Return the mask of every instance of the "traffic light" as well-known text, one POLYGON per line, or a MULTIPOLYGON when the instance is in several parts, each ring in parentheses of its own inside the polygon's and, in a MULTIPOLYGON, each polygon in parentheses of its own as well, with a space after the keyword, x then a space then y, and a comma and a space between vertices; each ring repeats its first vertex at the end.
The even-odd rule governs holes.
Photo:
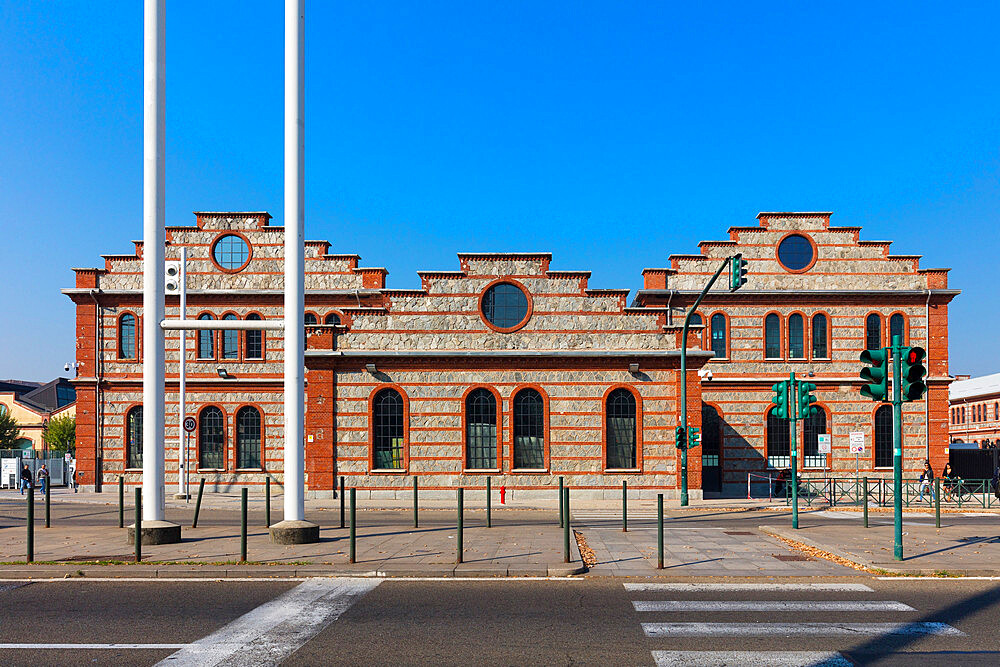
POLYGON ((860 355, 860 361, 871 366, 865 367, 860 371, 860 378, 865 382, 860 391, 861 395, 868 397, 875 401, 880 402, 888 400, 888 382, 889 370, 888 366, 889 354, 888 347, 874 350, 865 350, 860 355))
POLYGON ((689 427, 688 434, 688 449, 696 447, 700 445, 700 429, 696 427, 689 427))
POLYGON ((677 426, 675 430, 675 445, 677 449, 685 449, 686 445, 685 440, 685 429, 681 426, 677 426))
POLYGON ((926 384, 922 381, 927 372, 923 364, 925 356, 925 349, 918 347, 910 347, 901 349, 902 358, 901 373, 902 377, 901 384, 901 395, 903 401, 912 401, 921 399, 926 390, 926 384))
POLYGON ((731 258, 730 277, 730 291, 735 291, 747 283, 748 263, 743 257, 741 253, 735 255, 731 258))
POLYGON ((798 397, 799 417, 803 419, 807 418, 818 412, 818 408, 811 406, 818 399, 811 393, 817 389, 817 385, 809 382, 798 382, 798 397))
POLYGON ((788 394, 789 382, 783 381, 773 385, 772 388, 776 395, 772 399, 772 403, 776 406, 773 411, 776 416, 782 419, 786 419, 790 418, 788 399, 788 394))

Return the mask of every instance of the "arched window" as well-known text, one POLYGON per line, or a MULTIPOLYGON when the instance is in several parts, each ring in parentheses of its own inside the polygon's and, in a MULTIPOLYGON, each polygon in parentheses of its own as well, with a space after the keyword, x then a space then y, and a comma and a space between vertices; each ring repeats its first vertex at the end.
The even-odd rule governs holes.
MULTIPOLYGON (((704 323, 701 315, 697 313, 692 313, 689 323, 689 330, 690 330, 697 326, 703 326, 704 323)), ((692 332, 694 336, 693 340, 703 341, 704 337, 704 330, 700 330, 697 332, 692 332)), ((689 333, 689 340, 692 340, 691 333, 689 333)))
POLYGON ((620 388, 611 392, 606 401, 606 425, 607 440, 606 444, 607 460, 607 469, 636 469, 637 449, 636 429, 637 425, 636 404, 635 396, 628 389, 620 388))
POLYGON ((136 319, 134 315, 129 313, 124 313, 119 319, 118 329, 119 359, 135 359, 137 350, 136 339, 136 319))
POLYGON ((544 469, 544 406, 542 397, 536 390, 528 388, 518 392, 513 401, 513 431, 514 439, 513 456, 515 469, 544 469))
POLYGON ((199 467, 203 469, 224 469, 225 465, 224 449, 225 439, 225 420, 222 412, 218 407, 208 406, 201 411, 199 421, 199 467))
POLYGON ((881 322, 881 317, 875 313, 871 313, 866 317, 865 334, 865 350, 876 350, 881 349, 882 345, 881 322))
MULTIPOLYGON (((214 331, 210 330, 198 330, 197 355, 198 359, 215 359, 214 340, 214 331)), ((206 313, 199 316, 198 320, 205 321, 214 319, 211 315, 206 313)))
POLYGON ((805 355, 804 350, 804 320, 801 314, 795 313, 789 317, 788 324, 788 355, 790 359, 803 359, 805 355))
POLYGON ((887 468, 893 466, 893 425, 892 406, 884 405, 878 408, 874 417, 874 435, 873 439, 874 465, 878 468, 887 468))
POLYGON ((765 358, 772 359, 777 359, 781 358, 780 323, 778 315, 771 313, 765 317, 764 337, 765 339, 765 358))
POLYGON ((721 427, 721 419, 716 408, 710 405, 702 404, 702 461, 703 469, 709 467, 718 467, 720 463, 722 432, 721 427))
POLYGON ((341 318, 336 312, 332 312, 327 314, 324 320, 324 324, 329 325, 341 325, 341 318))
POLYGON ((830 358, 829 354, 828 339, 828 320, 826 314, 818 313, 813 316, 812 321, 812 357, 815 359, 826 359, 830 358))
POLYGON ((818 436, 827 432, 827 416, 824 408, 818 408, 818 412, 804 420, 803 467, 826 467, 827 455, 819 453, 818 436))
POLYGON ((395 389, 387 388, 380 391, 373 400, 373 468, 378 469, 402 469, 404 465, 403 453, 404 437, 404 405, 402 397, 395 389))
POLYGON ((892 344, 895 336, 900 336, 902 343, 906 345, 906 334, 905 319, 903 315, 899 313, 896 313, 891 316, 889 321, 890 335, 889 343, 892 344))
POLYGON ((318 320, 316 315, 310 312, 306 312, 304 316, 304 326, 313 326, 318 324, 318 320))
MULTIPOLYGON (((263 330, 247 330, 245 333, 245 358, 255 360, 263 359, 264 341, 264 334, 263 330)), ((260 315, 252 313, 245 318, 249 321, 259 321, 262 319, 260 315)))
POLYGON ((994 420, 1000 420, 1000 402, 998 402, 994 404, 994 420))
POLYGON ((778 417, 773 410, 767 414, 766 429, 766 435, 768 466, 774 468, 787 468, 790 464, 790 443, 789 422, 778 417))
POLYGON ((131 469, 135 469, 142 468, 143 464, 142 450, 143 450, 143 406, 137 406, 129 410, 126 417, 125 436, 125 458, 126 462, 125 467, 131 469))
POLYGON ((727 344, 726 317, 721 313, 715 313, 711 319, 711 345, 715 357, 723 358, 727 357, 727 344))
POLYGON ((261 465, 261 414, 255 407, 247 406, 240 409, 237 413, 236 451, 237 455, 237 467, 241 469, 259 469, 261 465))
POLYGON ((467 449, 466 464, 468 469, 497 469, 497 402, 493 393, 484 388, 477 388, 467 396, 465 404, 466 414, 466 445, 467 449))
MULTIPOLYGON (((222 330, 222 353, 221 358, 225 360, 233 360, 238 359, 238 330, 222 330)), ((228 321, 233 321, 238 319, 235 314, 227 313, 222 319, 228 321)))

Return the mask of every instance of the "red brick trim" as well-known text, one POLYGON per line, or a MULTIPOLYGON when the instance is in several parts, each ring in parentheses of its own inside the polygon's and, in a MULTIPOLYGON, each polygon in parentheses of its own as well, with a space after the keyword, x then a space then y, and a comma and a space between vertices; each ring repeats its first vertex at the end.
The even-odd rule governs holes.
POLYGON ((618 383, 608 387, 602 396, 600 408, 601 412, 601 439, 602 457, 601 464, 603 473, 627 473, 642 474, 644 470, 643 445, 644 417, 642 397, 633 385, 618 383), (611 393, 619 389, 624 389, 628 391, 634 396, 636 403, 636 468, 620 469, 607 467, 608 455, 608 442, 607 423, 608 415, 607 402, 611 393))
POLYGON ((401 385, 393 383, 381 383, 374 387, 369 395, 367 403, 368 435, 368 474, 408 474, 409 462, 409 452, 410 432, 409 421, 410 417, 409 398, 406 392, 401 385), (373 409, 376 396, 387 389, 392 389, 399 394, 403 402, 403 467, 399 469, 375 469, 374 464, 374 418, 373 409))
POLYGON ((779 265, 786 271, 793 274, 800 274, 808 272, 816 263, 819 257, 819 253, 817 245, 813 238, 808 234, 802 231, 796 230, 788 232, 781 237, 774 246, 774 252, 775 258, 779 265), (797 270, 790 269, 782 263, 778 251, 778 249, 784 240, 793 235, 801 236, 807 240, 812 247, 813 253, 812 261, 804 268, 797 270))
POLYGON ((510 277, 502 277, 492 281, 486 285, 480 293, 478 301, 478 313, 481 319, 488 328, 499 333, 510 333, 518 330, 524 327, 531 318, 533 311, 533 302, 532 295, 522 283, 510 277), (527 301, 527 311, 523 320, 515 326, 507 328, 501 328, 494 325, 486 318, 483 309, 483 302, 485 295, 490 289, 499 284, 510 284, 520 289, 525 296, 527 301))
POLYGON ((509 448, 507 460, 508 474, 537 474, 550 471, 550 401, 547 393, 539 384, 518 384, 511 390, 508 411, 509 433, 508 438, 509 448), (539 393, 542 399, 543 405, 543 469, 514 469, 514 402, 517 394, 526 389, 533 389, 539 393))
POLYGON ((467 426, 468 412, 466 402, 469 395, 477 389, 484 389, 492 393, 496 401, 496 467, 488 470, 500 472, 502 468, 503 456, 502 452, 503 440, 503 400, 499 392, 492 386, 479 384, 468 387, 461 397, 461 419, 462 433, 461 437, 462 447, 462 464, 463 472, 480 472, 481 469, 467 468, 468 456, 467 426))
POLYGON ((245 269, 253 258, 253 252, 254 248, 247 237, 240 232, 233 230, 226 230, 215 237, 212 241, 209 247, 209 258, 215 268, 224 273, 229 274, 235 274, 245 269), (214 251, 217 244, 221 239, 230 235, 236 236, 242 239, 247 246, 248 250, 248 254, 246 262, 239 267, 234 269, 228 269, 223 267, 216 261, 214 251))

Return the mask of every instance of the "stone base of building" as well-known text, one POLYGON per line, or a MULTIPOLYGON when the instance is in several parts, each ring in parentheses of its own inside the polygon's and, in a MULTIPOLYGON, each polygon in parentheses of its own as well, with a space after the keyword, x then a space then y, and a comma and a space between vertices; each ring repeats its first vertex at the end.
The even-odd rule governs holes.
POLYGON ((272 542, 278 544, 298 544, 315 543, 319 541, 319 528, 318 524, 306 521, 282 521, 269 527, 272 542))
MULTIPOLYGON (((558 486, 533 489, 506 489, 505 498, 508 502, 520 504, 558 502, 558 486)), ((364 500, 381 501, 399 501, 412 502, 413 495, 412 488, 400 489, 356 489, 356 498, 359 503, 364 500)), ((602 489, 583 489, 571 488, 571 500, 614 500, 621 501, 621 486, 602 489)), ((629 488, 628 493, 629 500, 656 500, 658 494, 663 494, 665 500, 680 500, 680 490, 675 488, 657 489, 635 489, 629 488)), ((420 500, 456 501, 456 488, 439 489, 419 489, 420 500)), ((465 503, 476 502, 485 498, 485 489, 481 488, 476 489, 465 487, 465 503)), ((306 499, 333 499, 333 491, 306 491, 306 499)), ((500 487, 492 486, 492 503, 494 507, 500 507, 500 487)), ((703 499, 702 489, 689 489, 689 501, 699 501, 703 499)), ((350 488, 344 490, 349 498, 350 488)))
MULTIPOLYGON (((143 521, 141 525, 141 544, 146 545, 173 544, 181 542, 181 525, 166 521, 143 521)), ((135 544, 135 524, 128 525, 127 544, 135 544)))

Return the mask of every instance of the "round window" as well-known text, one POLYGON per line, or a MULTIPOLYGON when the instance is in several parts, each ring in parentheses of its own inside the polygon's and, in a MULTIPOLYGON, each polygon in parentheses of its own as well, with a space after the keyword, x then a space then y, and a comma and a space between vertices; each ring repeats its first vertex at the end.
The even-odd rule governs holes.
POLYGON ((250 247, 243 238, 234 234, 228 234, 221 237, 215 242, 212 253, 214 261, 223 269, 229 271, 235 271, 241 269, 248 263, 250 256, 250 247))
POLYGON ((502 282, 493 285, 484 292, 481 302, 482 313, 485 319, 495 328, 502 331, 512 331, 522 326, 527 320, 530 314, 530 305, 526 293, 517 285, 506 282, 502 282))
POLYGON ((778 261, 789 271, 800 272, 809 268, 815 260, 815 248, 807 237, 797 234, 793 234, 784 238, 777 247, 778 261))

